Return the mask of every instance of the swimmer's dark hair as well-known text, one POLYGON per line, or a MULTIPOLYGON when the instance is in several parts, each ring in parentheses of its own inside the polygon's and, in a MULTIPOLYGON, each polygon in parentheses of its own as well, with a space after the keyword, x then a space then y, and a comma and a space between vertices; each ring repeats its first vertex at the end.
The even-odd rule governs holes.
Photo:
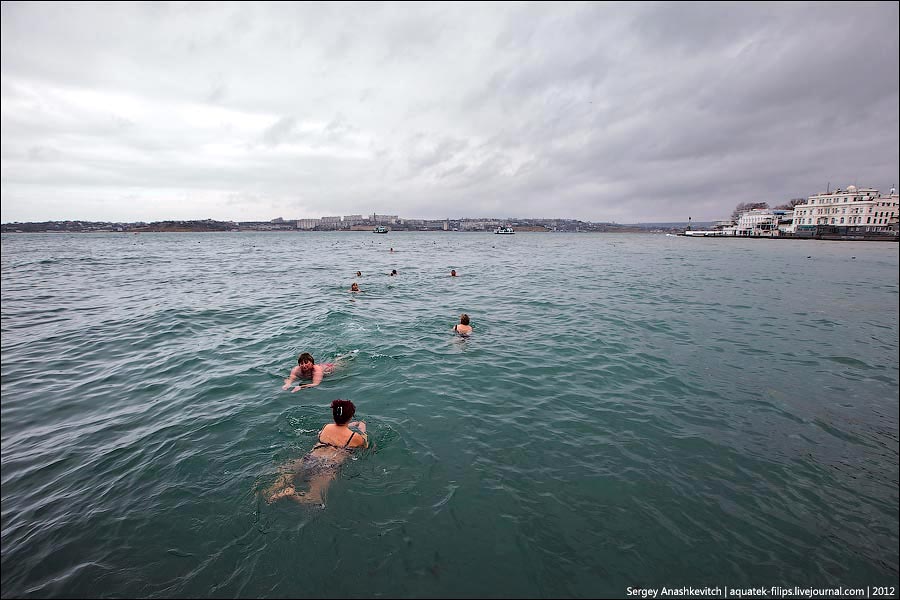
POLYGON ((309 353, 304 353, 300 354, 298 358, 298 365, 304 362, 309 362, 313 364, 315 364, 315 362, 313 356, 309 353))
POLYGON ((463 313, 460 317, 460 324, 465 325, 469 325, 469 317, 467 314, 463 313))
POLYGON ((341 425, 345 424, 351 420, 355 413, 355 406, 351 400, 337 399, 332 401, 331 406, 333 418, 336 424, 341 425))

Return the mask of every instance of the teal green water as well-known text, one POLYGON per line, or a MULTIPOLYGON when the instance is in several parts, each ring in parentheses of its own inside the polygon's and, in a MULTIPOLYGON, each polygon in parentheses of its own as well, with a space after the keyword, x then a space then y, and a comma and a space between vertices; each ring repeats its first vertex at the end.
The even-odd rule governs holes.
POLYGON ((4 235, 2 239, 2 596, 7 597, 625 597, 627 586, 894 586, 898 584, 898 247, 895 243, 689 239, 654 235, 397 233, 4 235), (353 399, 377 446, 347 463, 329 491, 325 509, 262 501, 258 490, 274 481, 279 466, 306 453, 330 415, 327 405, 336 397, 353 399), (322 362, 350 353, 345 367, 317 388, 289 394, 280 385, 302 350, 322 362), (470 314, 476 334, 465 340, 449 332, 462 311, 470 314), (365 293, 346 292, 355 280, 365 293))

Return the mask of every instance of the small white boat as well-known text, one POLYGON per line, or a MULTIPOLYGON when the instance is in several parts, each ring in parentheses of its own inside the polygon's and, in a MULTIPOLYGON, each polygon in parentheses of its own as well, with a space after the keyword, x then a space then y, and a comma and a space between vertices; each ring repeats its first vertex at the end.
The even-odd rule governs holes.
POLYGON ((513 229, 513 228, 506 226, 508 227, 497 227, 494 232, 496 234, 513 234, 515 233, 513 229))
POLYGON ((687 237, 725 237, 729 234, 722 230, 688 230, 679 235, 687 237))
POLYGON ((383 234, 387 234, 388 232, 389 231, 387 227, 383 226, 377 226, 373 229, 373 233, 383 234))

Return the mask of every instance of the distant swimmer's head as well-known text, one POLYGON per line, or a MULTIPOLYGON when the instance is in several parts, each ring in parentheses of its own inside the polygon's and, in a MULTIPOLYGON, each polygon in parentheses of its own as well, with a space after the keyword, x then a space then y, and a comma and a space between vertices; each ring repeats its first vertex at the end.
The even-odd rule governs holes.
POLYGON ((332 401, 331 408, 334 420, 336 424, 341 425, 345 424, 351 420, 355 413, 355 406, 351 400, 337 399, 332 401))
POLYGON ((468 315, 464 313, 460 316, 460 324, 465 325, 469 325, 470 320, 468 315))
POLYGON ((393 276, 397 275, 397 271, 395 269, 389 274, 392 276, 393 276))
POLYGON ((357 271, 356 274, 357 277, 361 277, 361 271, 357 271))
POLYGON ((355 282, 353 282, 350 289, 352 290, 350 291, 360 291, 360 289, 357 283, 355 282))
POLYGON ((454 268, 453 270, 452 268, 451 272, 451 276, 456 277, 457 275, 457 274, 454 268))
POLYGON ((314 359, 312 355, 308 353, 301 353, 298 358, 298 365, 302 365, 305 363, 313 364, 315 363, 314 359))

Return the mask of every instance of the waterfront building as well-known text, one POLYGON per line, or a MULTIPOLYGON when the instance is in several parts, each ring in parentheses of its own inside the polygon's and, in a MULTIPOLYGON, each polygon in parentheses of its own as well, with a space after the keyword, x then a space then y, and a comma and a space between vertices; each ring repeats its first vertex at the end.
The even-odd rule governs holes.
POLYGON ((725 220, 715 222, 712 228, 708 230, 688 230, 683 233, 691 237, 779 237, 790 232, 793 220, 794 211, 781 209, 751 209, 739 213, 737 221, 725 220))
POLYGON ((779 235, 793 234, 794 226, 795 210, 791 209, 779 210, 781 209, 776 209, 777 221, 777 228, 779 232, 779 235))
POLYGON ((297 222, 297 228, 303 230, 311 230, 316 228, 321 223, 320 219, 299 219, 297 222))
POLYGON ((746 237, 751 237, 772 236, 777 230, 778 217, 773 209, 751 209, 740 214, 735 228, 735 235, 746 237))
POLYGON ((816 194, 809 196, 806 203, 795 205, 795 222, 794 231, 799 235, 814 233, 819 228, 826 226, 841 234, 886 233, 897 230, 899 198, 895 188, 891 188, 890 193, 886 195, 881 194, 875 188, 860 188, 852 185, 843 190, 839 188, 833 191, 816 194))
POLYGON ((321 218, 320 228, 325 229, 331 230, 340 229, 342 225, 342 218, 339 216, 327 216, 321 218))
POLYGON ((783 209, 752 209, 741 214, 735 227, 735 235, 745 237, 777 237, 792 230, 794 211, 783 209))

